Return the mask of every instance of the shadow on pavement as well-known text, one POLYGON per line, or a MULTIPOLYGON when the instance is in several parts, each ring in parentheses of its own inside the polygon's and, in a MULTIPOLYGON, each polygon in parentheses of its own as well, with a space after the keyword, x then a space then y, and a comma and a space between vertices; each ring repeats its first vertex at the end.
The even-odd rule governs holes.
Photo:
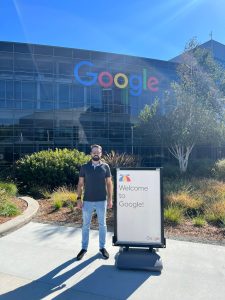
POLYGON ((96 269, 93 273, 82 280, 76 284, 72 287, 64 291, 59 295, 53 298, 55 300, 72 299, 76 296, 76 292, 80 292, 79 295, 79 300, 88 299, 114 299, 112 300, 121 299, 128 299, 130 295, 134 293, 149 277, 154 276, 158 276, 162 273, 158 272, 123 270, 118 270, 115 266, 109 265, 104 265, 96 269))
POLYGON ((23 300, 27 299, 32 300, 39 300, 49 295, 57 290, 64 288, 65 286, 64 282, 81 270, 87 266, 99 257, 99 254, 96 255, 86 260, 70 270, 62 274, 55 277, 59 272, 66 268, 73 263, 77 261, 76 258, 74 258, 62 264, 48 273, 34 281, 30 283, 20 287, 14 290, 1 295, 0 299, 9 300, 19 300, 23 300))
POLYGON ((86 299, 90 300, 111 299, 115 300, 118 299, 127 299, 132 294, 151 276, 158 276, 162 273, 158 272, 138 271, 119 270, 113 265, 103 265, 98 268, 91 274, 69 288, 65 290, 66 285, 65 282, 70 278, 93 262, 95 260, 100 258, 99 254, 97 254, 62 274, 57 276, 57 274, 70 265, 76 262, 76 257, 62 264, 48 273, 34 281, 18 288, 14 290, 1 295, 0 299, 9 300, 23 300, 27 299, 32 300, 39 300, 51 295, 54 292, 58 290, 63 289, 62 293, 54 297, 47 299, 54 299, 58 300, 69 299, 77 299, 81 300, 86 299))

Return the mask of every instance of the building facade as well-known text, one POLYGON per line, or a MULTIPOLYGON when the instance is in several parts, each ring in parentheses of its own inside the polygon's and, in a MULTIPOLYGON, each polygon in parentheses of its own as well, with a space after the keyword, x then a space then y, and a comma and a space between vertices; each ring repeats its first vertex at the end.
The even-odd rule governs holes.
POLYGON ((139 114, 146 104, 151 104, 157 97, 160 102, 160 110, 164 112, 163 94, 169 88, 170 82, 176 78, 176 69, 177 63, 139 57, 101 52, 41 45, 9 42, 0 42, 0 166, 5 166, 11 164, 23 155, 42 150, 60 148, 76 148, 87 153, 91 144, 96 143, 101 144, 106 152, 113 150, 123 152, 141 154, 147 154, 150 148, 142 146, 140 141, 133 139, 133 125, 137 122, 139 114))

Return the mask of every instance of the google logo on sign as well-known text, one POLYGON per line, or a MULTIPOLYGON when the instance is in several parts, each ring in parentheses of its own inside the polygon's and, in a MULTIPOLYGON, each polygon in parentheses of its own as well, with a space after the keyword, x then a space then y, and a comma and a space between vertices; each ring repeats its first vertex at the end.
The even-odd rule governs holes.
POLYGON ((108 88, 112 87, 113 83, 118 88, 123 89, 129 86, 130 90, 130 94, 133 96, 137 96, 141 95, 143 89, 146 90, 148 89, 152 92, 157 92, 159 88, 158 87, 159 82, 157 78, 153 76, 147 77, 147 70, 143 69, 142 75, 134 74, 130 74, 129 77, 123 73, 118 73, 113 76, 110 72, 106 71, 100 72, 99 74, 95 72, 86 72, 85 77, 88 76, 88 80, 80 77, 79 73, 80 69, 84 66, 94 66, 94 64, 89 61, 81 61, 74 67, 74 73, 76 80, 80 83, 85 86, 90 86, 95 85, 98 79, 98 84, 104 88, 108 88))

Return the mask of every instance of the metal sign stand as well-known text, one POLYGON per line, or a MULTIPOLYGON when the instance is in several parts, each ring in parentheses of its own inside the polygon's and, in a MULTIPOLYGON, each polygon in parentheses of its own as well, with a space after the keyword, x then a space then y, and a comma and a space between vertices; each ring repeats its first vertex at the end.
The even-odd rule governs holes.
MULTIPOLYGON (((120 246, 119 252, 115 255, 115 266, 119 269, 123 269, 144 270, 154 272, 161 272, 163 268, 161 257, 157 254, 158 248, 165 248, 166 244, 166 241, 164 237, 163 222, 163 216, 160 216, 161 220, 161 224, 162 232, 161 241, 158 245, 156 244, 139 244, 130 242, 126 244, 117 240, 117 200, 116 198, 116 202, 114 214, 114 228, 113 245, 120 246)), ((161 209, 161 215, 163 211, 162 192, 162 185, 161 174, 160 177, 160 183, 161 189, 160 193, 161 209)), ((114 178, 115 179, 114 183, 114 195, 117 197, 117 171, 114 178)), ((116 169, 118 170, 125 170, 127 171, 132 170, 136 170, 129 168, 116 169)), ((157 170, 154 168, 148 168, 148 170, 157 170)))

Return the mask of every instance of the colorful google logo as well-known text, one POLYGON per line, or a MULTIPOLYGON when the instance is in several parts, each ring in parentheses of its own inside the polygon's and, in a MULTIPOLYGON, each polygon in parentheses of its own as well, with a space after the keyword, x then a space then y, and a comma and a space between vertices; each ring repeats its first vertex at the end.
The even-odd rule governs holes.
POLYGON ((147 77, 147 70, 143 68, 142 75, 138 74, 130 74, 129 77, 123 73, 118 73, 114 75, 107 71, 100 72, 99 74, 95 72, 86 72, 85 77, 89 76, 87 80, 83 78, 79 75, 80 68, 87 66, 93 67, 95 65, 89 61, 81 61, 74 67, 74 73, 76 80, 80 83, 85 86, 90 86, 95 85, 98 79, 98 84, 104 88, 108 88, 112 87, 113 83, 117 88, 124 89, 129 86, 129 91, 132 96, 137 96, 141 95, 143 89, 145 90, 149 90, 152 92, 157 92, 159 88, 158 86, 159 82, 157 78, 153 76, 147 77))
POLYGON ((120 174, 120 176, 119 181, 122 182, 131 182, 130 175, 124 175, 120 174))

